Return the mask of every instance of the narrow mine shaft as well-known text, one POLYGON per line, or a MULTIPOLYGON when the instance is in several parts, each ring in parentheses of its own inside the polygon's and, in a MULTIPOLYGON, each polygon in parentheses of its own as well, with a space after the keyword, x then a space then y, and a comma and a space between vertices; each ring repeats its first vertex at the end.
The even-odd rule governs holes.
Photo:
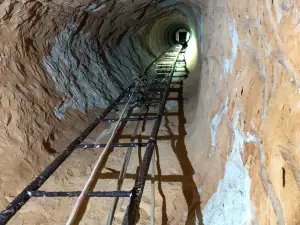
POLYGON ((0 4, 0 47, 1 91, 0 102, 1 117, 0 136, 0 224, 48 225, 53 224, 77 224, 130 225, 136 224, 187 225, 265 225, 300 225, 300 149, 299 64, 299 2, 292 0, 257 1, 217 0, 108 0, 51 1, 41 0, 3 0, 0 4))

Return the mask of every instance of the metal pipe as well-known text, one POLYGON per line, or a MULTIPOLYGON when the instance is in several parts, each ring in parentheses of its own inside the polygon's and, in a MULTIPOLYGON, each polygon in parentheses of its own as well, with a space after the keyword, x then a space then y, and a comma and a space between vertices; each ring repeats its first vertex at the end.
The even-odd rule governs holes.
MULTIPOLYGON (((62 192, 55 192, 37 191, 28 191, 28 195, 31 197, 76 197, 80 196, 81 192, 81 191, 62 192)), ((107 192, 87 192, 86 195, 88 197, 130 197, 131 193, 131 191, 109 191, 107 192)))
MULTIPOLYGON (((136 142, 138 143, 116 143, 110 144, 110 147, 135 147, 139 146, 142 147, 146 147, 147 145, 147 143, 140 143, 136 142)), ((78 148, 84 148, 82 149, 91 148, 105 148, 107 145, 107 143, 103 144, 81 144, 75 147, 78 148)))
POLYGON ((18 210, 28 201, 30 197, 27 193, 29 191, 34 191, 38 190, 41 186, 56 170, 68 157, 74 150, 94 129, 117 105, 125 96, 128 92, 134 86, 134 82, 122 92, 117 99, 115 99, 105 111, 99 116, 81 133, 79 137, 72 141, 72 143, 68 145, 66 149, 59 155, 57 157, 52 163, 23 190, 0 214, 0 225, 5 225, 18 210))
MULTIPOLYGON (((142 118, 138 117, 128 118, 124 118, 120 121, 132 121, 147 120, 154 120, 158 118, 155 116, 151 116, 153 117, 148 117, 142 118)), ((109 119, 105 119, 101 122, 115 122, 119 120, 119 118, 113 118, 109 119)))
POLYGON ((151 196, 152 194, 151 203, 151 212, 150 221, 150 225, 155 225, 155 151, 153 152, 152 163, 152 171, 151 188, 151 196))

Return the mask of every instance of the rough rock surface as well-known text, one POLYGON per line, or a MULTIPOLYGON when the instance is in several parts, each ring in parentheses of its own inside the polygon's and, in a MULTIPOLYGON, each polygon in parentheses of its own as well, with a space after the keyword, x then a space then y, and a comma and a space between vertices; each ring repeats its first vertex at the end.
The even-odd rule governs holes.
MULTIPOLYGON (((90 0, 72 1, 29 1, 5 0, 0 3, 0 28, 1 32, 0 53, 0 122, 0 205, 2 209, 56 156, 97 114, 157 56, 168 48, 157 31, 178 20, 188 22, 194 31, 194 39, 186 55, 190 72, 184 86, 185 107, 178 105, 176 109, 184 111, 184 118, 173 118, 165 117, 159 134, 171 136, 171 140, 159 141, 157 163, 157 187, 156 224, 193 224, 218 225, 263 224, 295 225, 300 224, 300 123, 299 118, 300 110, 299 42, 300 4, 294 0, 245 0, 135 1, 94 1, 90 0)), ((81 190, 100 151, 76 151, 44 186, 42 190, 81 190)), ((64 224, 74 204, 75 199, 32 199, 10 223, 15 224, 64 224)), ((116 151, 106 165, 94 190, 111 190, 115 183, 124 152, 116 151)), ((81 224, 105 223, 110 201, 91 199, 87 205, 81 224)), ((150 189, 147 185, 140 212, 140 224, 149 224, 150 206, 150 189)), ((140 159, 137 153, 131 162, 124 190, 131 188, 140 159)), ((106 141, 105 133, 109 133, 110 127, 102 125, 96 129, 87 141, 106 141)), ((115 224, 120 224, 127 202, 124 198, 119 204, 115 224)), ((150 123, 145 133, 152 127, 150 123)), ((131 132, 132 124, 127 131, 131 132)))

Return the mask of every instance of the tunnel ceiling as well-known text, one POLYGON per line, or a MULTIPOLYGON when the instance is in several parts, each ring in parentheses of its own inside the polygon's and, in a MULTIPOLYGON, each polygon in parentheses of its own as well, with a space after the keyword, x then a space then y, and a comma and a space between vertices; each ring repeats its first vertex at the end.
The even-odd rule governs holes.
POLYGON ((124 87, 130 83, 135 76, 143 72, 147 65, 173 44, 172 40, 177 29, 183 27, 187 29, 195 29, 194 18, 199 11, 194 5, 177 1, 124 1, 120 2, 114 1, 93 1, 89 3, 83 2, 74 2, 70 4, 65 3, 28 1, 24 3, 17 2, 2 11, 2 18, 9 24, 18 25, 18 33, 23 41, 25 54, 35 54, 36 50, 46 53, 43 59, 36 57, 36 64, 46 71, 47 75, 52 80, 55 91, 59 93, 60 99, 54 109, 57 118, 63 118, 67 109, 74 108, 84 112, 89 109, 106 107, 109 101, 117 96, 124 87), (30 16, 23 13, 26 8, 26 12, 31 12, 30 16), (19 24, 14 21, 23 20, 19 24), (39 40, 36 44, 33 40, 39 40))

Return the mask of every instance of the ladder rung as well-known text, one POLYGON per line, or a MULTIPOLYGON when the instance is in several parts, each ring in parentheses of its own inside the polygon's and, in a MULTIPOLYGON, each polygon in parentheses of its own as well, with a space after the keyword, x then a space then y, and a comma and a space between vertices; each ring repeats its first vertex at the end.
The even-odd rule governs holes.
MULTIPOLYGON (((135 105, 138 106, 151 104, 150 100, 149 102, 139 102, 137 101, 135 102, 131 105, 135 105)), ((119 103, 119 105, 124 105, 128 104, 125 102, 121 102, 123 103, 119 103)), ((105 122, 109 122, 111 121, 107 121, 103 120, 102 123, 104 121, 105 122)), ((123 121, 127 120, 125 119, 121 120, 123 121)), ((135 121, 134 119, 133 121, 135 121)))
POLYGON ((175 63, 172 61, 159 61, 159 62, 155 64, 157 65, 172 65, 175 63))
POLYGON ((170 72, 164 72, 166 73, 160 72, 159 71, 157 75, 162 75, 167 76, 165 75, 170 75, 170 72))
MULTIPOLYGON (((180 114, 177 112, 165 112, 161 115, 166 116, 177 116, 180 114)), ((147 113, 147 115, 155 115, 158 113, 147 113)))
MULTIPOLYGON (((148 143, 114 143, 109 146, 111 147, 135 147, 139 146, 142 147, 146 147, 148 143)), ((76 146, 76 148, 80 148, 84 149, 89 148, 89 149, 91 148, 95 149, 93 148, 105 148, 107 144, 107 143, 103 144, 81 144, 76 146)))
MULTIPOLYGON (((153 120, 157 119, 157 116, 152 116, 154 117, 144 117, 146 118, 141 117, 125 118, 121 119, 121 121, 138 121, 149 120, 153 120)), ((105 119, 101 122, 115 122, 119 120, 119 118, 111 118, 107 119, 105 119)), ((151 104, 151 103, 152 102, 148 103, 151 104)))
MULTIPOLYGON (((165 88, 152 88, 148 89, 148 91, 153 92, 157 91, 157 92, 161 91, 160 92, 165 90, 165 88)), ((169 92, 178 92, 182 90, 179 88, 171 88, 170 87, 169 92)))
POLYGON ((160 73, 170 73, 174 70, 171 68, 170 69, 164 68, 159 68, 155 70, 157 71, 155 72, 160 73))
MULTIPOLYGON (((181 101, 184 99, 178 98, 168 98, 167 101, 181 101)), ((157 98, 156 98, 152 100, 159 102, 160 102, 161 99, 157 98)))
POLYGON ((189 76, 187 75, 173 75, 172 78, 182 78, 180 77, 184 78, 187 78, 189 76))
MULTIPOLYGON (((175 75, 177 76, 173 75, 172 78, 186 78, 189 76, 187 75, 175 75)), ((167 77, 169 76, 163 75, 159 75, 159 77, 167 77)))
MULTIPOLYGON (((54 192, 36 191, 28 191, 27 194, 31 197, 76 197, 80 196, 81 192, 82 191, 63 192, 54 192)), ((87 192, 87 196, 90 197, 130 197, 131 193, 131 191, 110 191, 108 192, 87 192)))

